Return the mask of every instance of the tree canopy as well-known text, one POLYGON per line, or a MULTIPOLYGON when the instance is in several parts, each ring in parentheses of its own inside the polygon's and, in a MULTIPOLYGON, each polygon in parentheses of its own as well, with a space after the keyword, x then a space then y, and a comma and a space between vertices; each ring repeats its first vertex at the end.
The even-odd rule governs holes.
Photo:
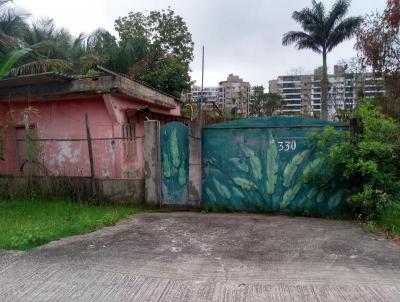
POLYGON ((179 97, 182 91, 190 88, 189 64, 193 59, 193 41, 185 21, 172 10, 151 11, 147 15, 140 12, 131 12, 125 17, 118 18, 115 22, 115 28, 118 34, 118 39, 109 32, 100 28, 88 35, 83 33, 76 37, 72 36, 66 29, 57 27, 53 19, 42 19, 28 24, 29 15, 14 9, 10 0, 0 0, 0 58, 2 62, 13 57, 13 64, 7 74, 14 76, 52 71, 60 72, 77 75, 96 75, 100 73, 96 68, 98 64, 120 73, 125 74, 156 88, 179 97), (18 52, 22 49, 30 49, 29 52, 18 52))
POLYGON ((257 117, 267 116, 271 116, 282 108, 282 98, 279 94, 269 93, 265 93, 264 90, 265 90, 263 86, 253 86, 253 94, 251 98, 250 108, 250 116, 257 117))

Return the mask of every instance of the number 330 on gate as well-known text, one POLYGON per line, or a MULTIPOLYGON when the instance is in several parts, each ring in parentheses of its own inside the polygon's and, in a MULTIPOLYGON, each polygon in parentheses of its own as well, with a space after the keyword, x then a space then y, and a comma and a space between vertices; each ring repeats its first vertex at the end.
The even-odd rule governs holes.
POLYGON ((297 145, 296 141, 292 140, 294 141, 279 141, 277 142, 278 146, 278 151, 283 152, 293 151, 296 150, 297 145))

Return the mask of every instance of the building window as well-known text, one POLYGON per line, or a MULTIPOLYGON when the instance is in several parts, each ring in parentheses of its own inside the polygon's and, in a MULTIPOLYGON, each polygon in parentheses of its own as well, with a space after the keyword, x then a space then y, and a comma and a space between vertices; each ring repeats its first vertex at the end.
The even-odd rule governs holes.
POLYGON ((136 156, 136 133, 135 125, 131 123, 127 123, 122 125, 122 134, 123 146, 124 158, 126 162, 132 162, 135 160, 136 156))

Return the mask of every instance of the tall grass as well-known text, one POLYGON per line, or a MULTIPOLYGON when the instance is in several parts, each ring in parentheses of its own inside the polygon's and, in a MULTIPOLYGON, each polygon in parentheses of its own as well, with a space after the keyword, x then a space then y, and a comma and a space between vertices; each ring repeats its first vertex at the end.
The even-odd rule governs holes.
POLYGON ((388 209, 384 212, 382 214, 377 224, 387 231, 397 236, 400 236, 400 203, 397 203, 388 209))
POLYGON ((18 199, 10 200, 0 199, 0 249, 11 250, 27 250, 54 240, 67 236, 87 233, 103 227, 112 225, 121 219, 125 219, 141 210, 139 207, 131 207, 100 205, 94 205, 74 202, 67 199, 55 199, 53 200, 36 198, 30 199, 18 199))

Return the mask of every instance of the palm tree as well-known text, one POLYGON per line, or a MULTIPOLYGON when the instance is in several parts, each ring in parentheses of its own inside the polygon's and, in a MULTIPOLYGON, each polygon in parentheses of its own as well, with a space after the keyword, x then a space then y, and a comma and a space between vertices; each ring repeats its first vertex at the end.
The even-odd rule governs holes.
POLYGON ((0 61, 0 80, 8 76, 11 72, 14 65, 23 57, 31 51, 31 49, 27 48, 21 48, 23 49, 18 49, 13 51, 6 56, 1 58, 0 61))
POLYGON ((328 90, 329 83, 328 79, 327 54, 330 52, 343 41, 352 37, 361 24, 363 18, 359 17, 345 17, 348 12, 350 4, 350 0, 337 0, 334 4, 331 10, 327 14, 323 3, 312 0, 312 8, 305 8, 300 11, 295 11, 291 17, 300 24, 304 31, 291 31, 285 34, 282 41, 283 45, 286 46, 295 43, 298 50, 309 49, 323 56, 323 62, 321 86, 321 119, 328 119, 328 90))
POLYGON ((13 1, 9 0, 0 0, 0 55, 5 56, 15 49, 22 47, 22 37, 24 33, 28 27, 26 21, 28 14, 17 11, 13 8, 7 5, 13 1))
POLYGON ((12 70, 11 74, 17 76, 27 74, 33 74, 50 71, 66 72, 67 70, 71 69, 72 64, 68 59, 73 41, 72 37, 65 29, 57 29, 52 19, 42 19, 32 24, 25 32, 22 38, 25 47, 32 49, 31 53, 23 58, 16 67, 12 70))

